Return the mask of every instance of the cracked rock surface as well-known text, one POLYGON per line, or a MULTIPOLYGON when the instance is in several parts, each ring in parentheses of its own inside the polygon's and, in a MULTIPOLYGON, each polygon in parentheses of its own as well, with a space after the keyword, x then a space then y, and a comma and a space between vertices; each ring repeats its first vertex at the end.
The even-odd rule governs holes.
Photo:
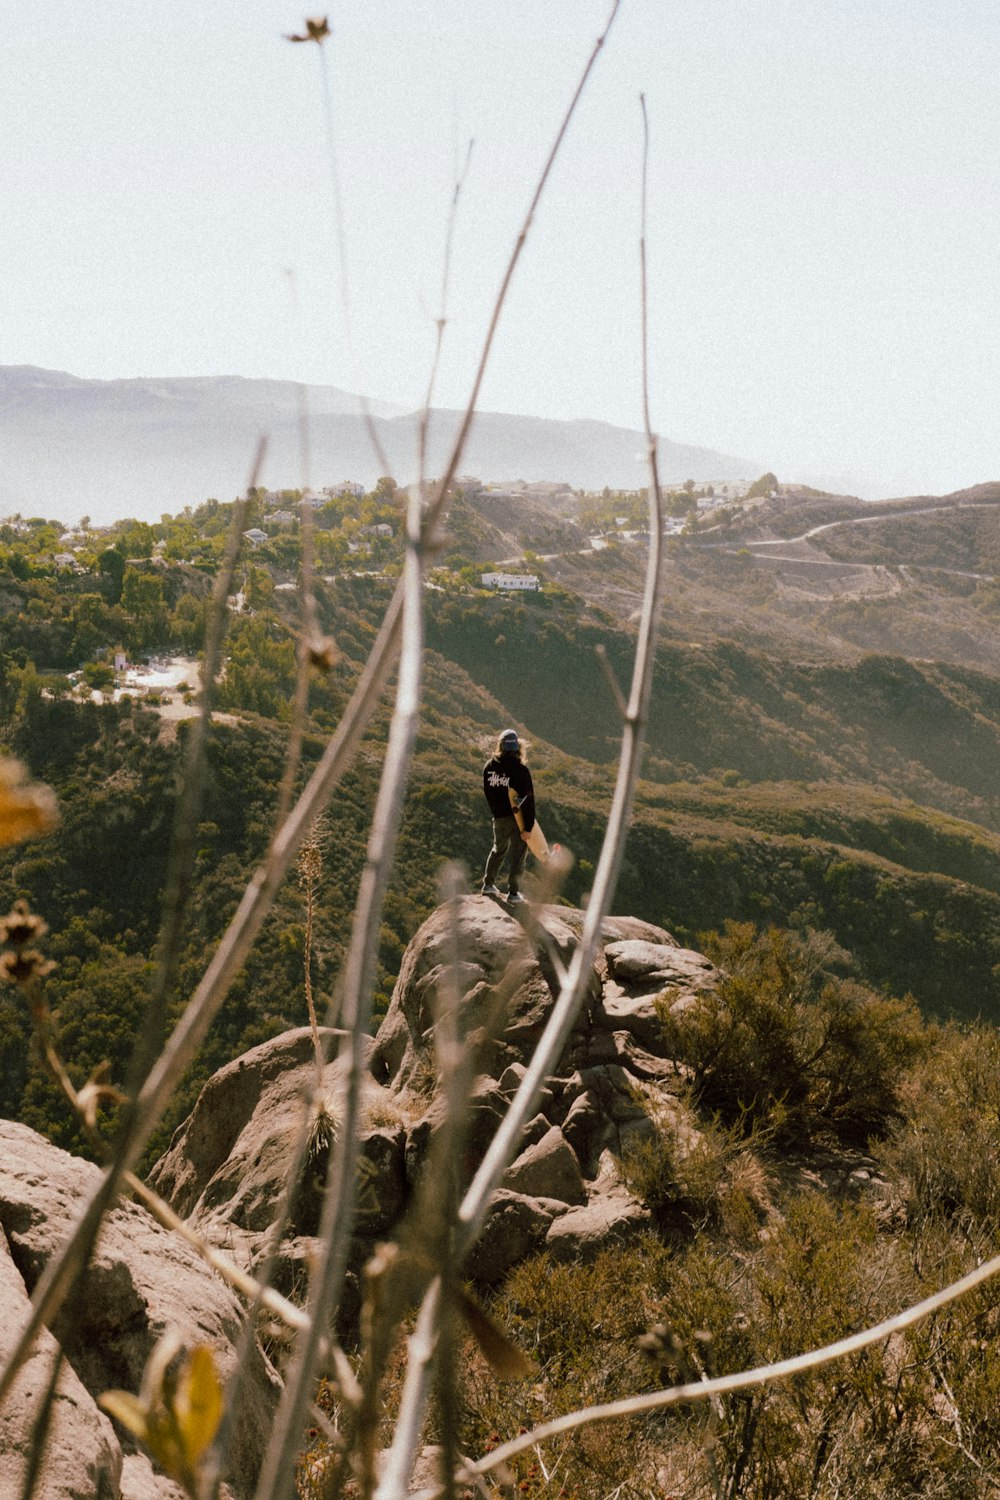
MULTIPOLYGON (((110 1388, 138 1392, 149 1353, 167 1328, 177 1330, 186 1345, 209 1344, 223 1383, 235 1376, 241 1347, 242 1309, 236 1297, 195 1251, 136 1204, 122 1201, 108 1213, 83 1283, 76 1317, 58 1315, 49 1330, 44 1330, 0 1414, 0 1496, 16 1496, 34 1416, 57 1346, 65 1357, 54 1410, 54 1436, 47 1446, 45 1470, 35 1492, 37 1500, 178 1500, 180 1489, 153 1468, 97 1406, 97 1398, 110 1388)), ((103 1173, 95 1164, 70 1155, 24 1125, 0 1120, 0 1301, 6 1314, 0 1322, 0 1362, 11 1349, 28 1314, 29 1298, 50 1258, 66 1238, 103 1173)), ((250 1496, 255 1488, 267 1432, 278 1395, 277 1378, 258 1347, 252 1342, 242 1366, 242 1395, 235 1412, 226 1495, 250 1496)))
MULTIPOLYGON (((358 1275, 375 1241, 388 1233, 407 1209, 444 1116, 436 1051, 442 993, 458 995, 457 1023, 464 1049, 473 1049, 475 1077, 466 1118, 459 1187, 472 1177, 522 1079, 558 993, 558 975, 577 947, 584 918, 581 910, 554 905, 514 911, 484 896, 468 896, 453 909, 440 908, 423 924, 408 947, 387 1014, 371 1046, 365 1090, 359 1211, 348 1277, 347 1320, 357 1312, 358 1275)), ((668 1116, 683 1076, 664 1048, 655 1002, 684 1006, 716 985, 718 973, 703 955, 680 947, 668 932, 633 917, 606 918, 577 1022, 521 1140, 520 1151, 505 1173, 466 1271, 481 1283, 495 1282, 524 1257, 544 1247, 560 1258, 588 1258, 649 1224, 648 1211, 626 1190, 617 1161, 630 1136, 652 1131, 644 1098, 659 1097, 668 1116)), ((340 1065, 328 1062, 318 1073, 307 1028, 277 1036, 214 1074, 152 1176, 156 1186, 193 1225, 250 1269, 261 1263, 305 1118, 318 1095, 335 1111, 340 1065)), ((292 1295, 301 1286, 315 1241, 330 1143, 314 1145, 278 1256, 277 1285, 292 1295)))

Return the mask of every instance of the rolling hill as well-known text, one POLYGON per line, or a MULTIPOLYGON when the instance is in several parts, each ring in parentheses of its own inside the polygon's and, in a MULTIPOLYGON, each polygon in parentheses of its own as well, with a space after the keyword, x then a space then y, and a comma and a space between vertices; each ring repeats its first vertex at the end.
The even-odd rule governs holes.
MULTIPOLYGON (((85 513, 104 523, 125 515, 150 520, 213 496, 227 501, 244 490, 258 437, 266 433, 269 447, 262 481, 273 488, 301 486, 300 388, 293 383, 232 377, 95 380, 24 366, 0 366, 0 505, 5 511, 57 516, 67 523, 85 513)), ((643 435, 593 420, 564 422, 481 411, 476 417, 462 468, 490 479, 553 479, 581 488, 633 488, 646 483, 643 435)), ((310 418, 310 473, 313 484, 332 484, 346 478, 371 485, 383 471, 359 411, 361 397, 324 387, 304 390, 310 418)), ((706 449, 663 440, 660 467, 671 481, 754 478, 761 465, 706 449)), ((372 422, 395 477, 404 484, 416 479, 418 416, 372 401, 372 422)), ((454 411, 434 411, 429 427, 430 473, 440 473, 460 415, 454 411)))

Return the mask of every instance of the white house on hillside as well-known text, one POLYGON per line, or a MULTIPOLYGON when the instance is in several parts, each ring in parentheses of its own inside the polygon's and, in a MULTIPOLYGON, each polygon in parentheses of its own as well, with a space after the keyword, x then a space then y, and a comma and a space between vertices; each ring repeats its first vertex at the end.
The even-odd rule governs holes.
POLYGON ((537 591, 540 585, 538 577, 534 575, 528 575, 495 572, 482 574, 481 579, 484 587, 493 588, 499 591, 537 591))

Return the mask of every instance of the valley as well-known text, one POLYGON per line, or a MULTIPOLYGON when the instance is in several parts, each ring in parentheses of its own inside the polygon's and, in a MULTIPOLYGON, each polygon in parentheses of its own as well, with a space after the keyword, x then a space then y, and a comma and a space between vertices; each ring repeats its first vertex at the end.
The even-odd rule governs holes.
MULTIPOLYGON (((500 1324, 543 1361, 533 1391, 549 1411, 671 1383, 684 1373, 655 1359, 670 1318, 674 1350, 717 1348, 720 1368, 745 1368, 886 1317, 993 1253, 997 1141, 993 1060, 1000 1009, 1000 506, 987 494, 882 505, 781 490, 753 507, 707 506, 677 490, 641 778, 587 1010, 464 1268, 500 1324)), ((299 497, 254 495, 244 515, 214 501, 155 525, 129 520, 67 536, 43 520, 0 524, 0 732, 6 752, 57 794, 60 822, 48 835, 0 850, 0 898, 43 916, 44 1005, 31 1001, 77 1090, 126 1088, 137 1040, 156 1043, 182 1013, 274 838, 282 787, 302 788, 339 725, 391 600, 401 559, 400 494, 385 480, 367 495, 331 495, 313 509, 315 572, 303 605, 299 497), (186 781, 210 607, 234 524, 244 544, 219 617, 225 635, 202 779, 186 781), (151 1010, 177 827, 185 834, 191 873, 161 1018, 151 1010), (300 693, 297 640, 311 611, 315 663, 300 693)), ((647 547, 641 494, 494 497, 459 492, 424 594, 425 648, 421 719, 378 936, 359 1210, 337 1330, 353 1350, 373 1234, 406 1246, 410 1210, 426 1223, 414 1166, 432 1142, 436 1103, 428 981, 450 922, 440 872, 458 866, 469 1027, 478 1024, 482 974, 519 976, 507 1033, 477 1045, 470 1151, 484 1150, 552 1001, 555 957, 578 941, 611 804, 621 719, 613 686, 628 683, 647 547), (529 872, 526 927, 477 889, 490 836, 479 776, 500 727, 513 722, 527 743, 542 822, 574 860, 552 905, 539 869, 529 872), (482 587, 495 563, 540 580, 513 595, 482 587), (537 920, 548 939, 522 949, 537 920)), ((309 1017, 338 995, 388 739, 389 694, 274 899, 196 1054, 173 1089, 141 1163, 178 1212, 249 1272, 287 1170, 285 1151, 304 1080, 318 1077, 309 1017)), ((712 1458, 730 1475, 770 1464, 782 1496, 822 1465, 868 1499, 867 1467, 921 1489, 923 1473, 963 1483, 971 1463, 935 1437, 941 1417, 919 1330, 910 1335, 905 1403, 888 1439, 882 1407, 892 1362, 846 1364, 812 1385, 832 1440, 817 1439, 793 1392, 751 1406, 760 1440, 728 1421, 712 1458)), ((101 1155, 119 1127, 119 1104, 107 1093, 87 1130, 38 1054, 20 988, 0 989, 0 1105, 12 1168, 0 1206, 17 1246, 25 1179, 73 1181, 72 1155, 101 1155)), ((603 1500, 616 1473, 700 1495, 707 1464, 698 1412, 622 1426, 604 1458, 578 1436, 563 1452, 577 1494, 603 1500)), ((954 1350, 938 1367, 979 1446, 992 1443, 993 1312, 973 1300, 928 1326, 954 1350)), ((294 1292, 313 1246, 335 1125, 324 1101, 275 1275, 294 1292)), ((463 1440, 482 1452, 525 1420, 518 1386, 484 1379, 480 1350, 463 1343, 463 1440)), ((335 1462, 317 1434, 302 1449, 299 1496, 335 1462)), ((122 1260, 139 1300, 154 1295, 127 1245, 122 1260)), ((520 1490, 543 1500, 548 1487, 522 1462, 520 1490)), ((31 1188, 32 1213, 65 1213, 31 1188)), ((337 1063, 325 1064, 323 1101, 334 1097, 337 1063)), ((220 1365, 233 1358, 228 1337, 215 1333, 220 1365)))
MULTIPOLYGON (((964 496, 878 505, 792 491, 746 508, 699 513, 690 494, 670 497, 689 512, 683 533, 668 540, 667 596, 657 653, 647 753, 615 906, 691 941, 731 920, 830 930, 869 982, 915 996, 929 1016, 1000 1017, 1000 588, 1000 513, 994 486, 964 496)), ((0 702, 5 743, 60 795, 60 832, 0 862, 7 899, 25 898, 50 921, 61 967, 52 982, 64 1017, 94 1062, 110 1035, 97 1015, 116 1016, 113 1053, 124 1058, 154 939, 177 769, 196 704, 192 692, 154 692, 116 703, 103 665, 117 647, 138 664, 155 652, 194 659, 231 508, 214 503, 154 527, 132 522, 77 540, 81 571, 59 571, 45 551, 59 546, 56 528, 0 528, 0 702)), ((436 902, 439 861, 457 857, 475 883, 487 848, 478 771, 499 725, 513 721, 527 737, 546 830, 576 855, 565 898, 585 900, 610 800, 618 715, 600 658, 626 683, 644 559, 642 495, 495 499, 456 495, 445 545, 426 595, 427 665, 421 729, 382 932, 377 1008, 384 1009, 408 939, 436 902), (482 590, 480 573, 513 546, 543 587, 513 598, 482 590)), ((206 806, 197 834, 199 890, 179 975, 182 991, 267 844, 294 696, 298 522, 269 525, 266 542, 245 554, 229 619, 206 806)), ((332 668, 310 681, 301 777, 315 761, 361 668, 390 596, 398 547, 398 502, 386 485, 361 501, 343 496, 315 515, 326 567, 314 587, 318 624, 333 644, 332 668), (392 532, 359 570, 346 544, 377 524, 392 532)), ((302 894, 288 881, 173 1118, 178 1120, 208 1068, 302 1018, 302 894)), ((316 983, 334 986, 361 864, 387 719, 383 710, 324 824, 315 939, 316 983)), ((0 1008, 8 1048, 2 1108, 45 1124, 57 1103, 28 1056, 8 1000, 0 1008)))

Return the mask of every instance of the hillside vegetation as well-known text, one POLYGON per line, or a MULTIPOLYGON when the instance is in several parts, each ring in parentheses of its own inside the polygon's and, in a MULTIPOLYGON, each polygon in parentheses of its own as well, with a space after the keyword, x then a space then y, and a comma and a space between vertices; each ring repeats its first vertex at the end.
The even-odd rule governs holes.
MULTIPOLYGON (((996 1018, 1000 995, 1000 681, 988 671, 856 649, 796 612, 750 557, 686 541, 671 563, 672 592, 657 657, 645 770, 616 905, 691 940, 730 919, 830 930, 872 984, 915 996, 929 1015, 996 1018)), ((83 1075, 105 1055, 120 1073, 140 1018, 157 926, 184 726, 149 704, 105 701, 89 684, 112 648, 195 651, 231 508, 213 503, 155 528, 128 521, 78 552, 89 572, 60 571, 50 560, 57 533, 43 522, 2 532, 0 698, 5 743, 58 792, 63 818, 55 835, 0 861, 8 900, 24 896, 49 921, 59 967, 50 983, 83 1075)), ((528 504, 517 537, 523 547, 543 522, 560 532, 570 551, 538 566, 544 591, 512 600, 481 592, 469 556, 456 551, 427 597, 428 660, 424 710, 398 863, 382 929, 378 1004, 384 1008, 407 941, 437 900, 440 861, 458 857, 476 881, 489 842, 478 771, 499 725, 514 721, 529 735, 543 826, 577 856, 565 893, 575 903, 586 896, 610 801, 616 710, 598 652, 624 682, 631 648, 629 617, 643 545, 615 543, 588 558, 569 517, 528 504), (600 579, 619 593, 596 602, 588 584, 600 579)), ((288 583, 298 550, 298 525, 281 528, 244 564, 244 611, 231 615, 219 702, 230 720, 213 729, 206 811, 198 833, 198 893, 179 971, 178 1004, 269 842, 294 689, 296 608, 288 583)), ((236 1052, 303 1019, 304 893, 288 882, 174 1112, 179 1119, 202 1077, 236 1052)), ((342 789, 324 832, 313 958, 316 984, 334 986, 363 858, 384 718, 342 789)), ((372 643, 392 585, 370 566, 363 577, 343 565, 316 585, 320 625, 336 644, 332 670, 311 684, 303 776, 320 752, 372 643)), ((0 1109, 48 1128, 64 1109, 31 1060, 13 1000, 0 1004, 4 1041, 0 1109)), ((332 500, 317 535, 332 562, 360 532, 358 516, 399 518, 390 485, 363 501, 332 500)), ((508 541, 518 520, 515 502, 481 500, 458 510, 454 525, 470 551, 492 505, 495 540, 508 541)), ((979 547, 988 512, 950 507, 946 520, 979 547)), ((629 496, 592 502, 588 526, 631 514, 629 496)), ((884 602, 904 635, 913 621, 905 595, 884 602)), ((856 528, 862 535, 917 523, 906 513, 856 528)), ((399 538, 378 543, 391 573, 399 538)), ((80 1144, 65 1117, 56 1137, 80 1144)), ((806 498, 807 515, 829 500, 806 498)))
MULTIPOLYGON (((739 517, 697 516, 679 493, 686 532, 671 543, 670 598, 656 654, 648 746, 614 906, 705 950, 724 970, 717 993, 674 1011, 668 989, 656 1003, 666 1054, 683 1068, 669 1115, 652 1107, 613 1165, 648 1213, 648 1232, 582 1266, 532 1254, 483 1295, 500 1327, 533 1359, 532 1398, 546 1415, 779 1359, 871 1325, 984 1262, 994 1251, 998 1224, 997 1031, 1000 1003, 1000 668, 992 638, 996 582, 944 571, 967 561, 990 573, 993 511, 950 501, 927 516, 810 494, 766 500, 739 517), (785 560, 758 545, 836 521, 785 560)), ((195 668, 232 508, 213 503, 154 528, 127 521, 107 535, 84 529, 73 569, 56 564, 57 528, 35 520, 0 529, 0 732, 5 747, 58 793, 61 822, 49 836, 0 853, 4 901, 24 899, 47 921, 45 998, 70 1078, 79 1089, 106 1064, 108 1084, 123 1086, 147 1012, 192 690, 120 696, 111 656, 178 652, 195 668)), ((428 593, 423 713, 379 939, 376 1022, 418 926, 440 902, 439 867, 457 858, 476 884, 489 842, 479 771, 499 727, 514 722, 528 739, 543 826, 575 855, 562 898, 585 905, 610 808, 618 716, 609 676, 627 681, 643 554, 638 496, 590 496, 576 516, 538 504, 461 499, 428 593), (542 592, 506 599, 479 587, 481 564, 506 551, 542 578, 542 592), (581 538, 600 529, 607 546, 591 552, 581 538)), ((984 1290, 857 1355, 789 1381, 594 1428, 512 1459, 512 1481, 528 1500, 720 1496, 977 1497, 1000 1484, 995 1299, 984 1290)), ((254 496, 267 538, 240 563, 196 837, 194 882, 166 1024, 178 1016, 269 844, 295 714, 300 525, 274 522, 254 496)), ((381 709, 296 871, 281 887, 261 933, 146 1151, 147 1165, 161 1154, 209 1076, 258 1043, 308 1021, 304 964, 321 1006, 338 986, 388 729, 381 709)), ((398 496, 387 480, 362 500, 334 496, 317 511, 315 610, 325 643, 305 701, 299 785, 315 765, 371 650, 400 561, 398 496)), ((31 1045, 26 991, 0 990, 0 1110, 76 1152, 95 1152, 31 1045)), ((495 1379, 478 1342, 460 1335, 456 1401, 432 1413, 429 1441, 447 1421, 466 1452, 484 1453, 527 1421, 524 1385, 495 1379)), ((315 1428, 299 1469, 299 1500, 318 1500, 340 1460, 315 1428)), ((398 1359, 387 1352, 380 1396, 386 1423, 398 1409, 398 1359)), ((338 1393, 322 1382, 317 1401, 338 1422, 338 1393)), ((115 1130, 116 1108, 97 1112, 98 1138, 115 1130)))

